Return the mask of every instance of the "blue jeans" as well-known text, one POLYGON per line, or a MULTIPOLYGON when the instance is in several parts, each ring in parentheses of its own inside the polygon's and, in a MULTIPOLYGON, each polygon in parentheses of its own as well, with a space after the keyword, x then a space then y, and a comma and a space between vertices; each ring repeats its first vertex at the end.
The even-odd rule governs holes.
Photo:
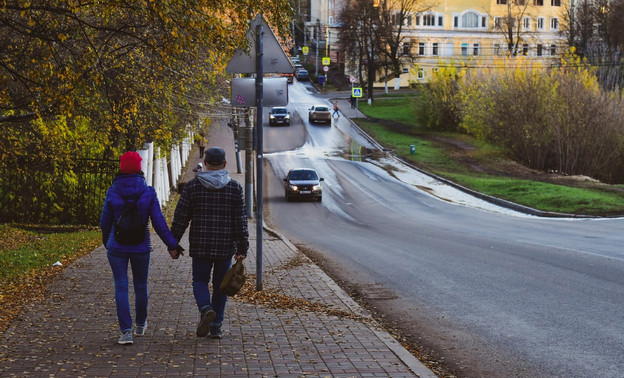
POLYGON ((136 324, 141 325, 146 324, 148 300, 148 292, 147 283, 150 259, 150 253, 130 253, 112 252, 108 251, 107 256, 113 273, 115 288, 115 298, 117 313, 120 329, 123 332, 127 332, 132 331, 132 318, 130 314, 128 271, 128 262, 130 262, 132 272, 135 297, 136 324))
POLYGON ((227 296, 219 291, 220 284, 231 265, 231 258, 224 260, 217 260, 199 257, 192 257, 193 292, 198 308, 200 312, 209 307, 215 311, 216 315, 215 319, 211 325, 216 326, 221 326, 224 318, 225 308, 227 300, 227 296), (213 292, 211 297, 209 283, 211 278, 212 271, 212 278, 213 292))

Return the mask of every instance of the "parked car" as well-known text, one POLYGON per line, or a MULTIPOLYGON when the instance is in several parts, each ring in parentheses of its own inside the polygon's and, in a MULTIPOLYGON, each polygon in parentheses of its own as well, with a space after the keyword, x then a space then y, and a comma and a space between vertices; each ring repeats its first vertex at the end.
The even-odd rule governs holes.
POLYGON ((308 119, 310 123, 318 122, 322 122, 331 124, 331 112, 328 106, 324 105, 315 105, 309 108, 309 115, 308 119))
POLYGON ((285 198, 288 202, 295 198, 308 198, 315 199, 322 202, 322 188, 321 181, 325 180, 319 177, 316 171, 310 168, 296 168, 290 170, 286 178, 284 178, 285 186, 285 198))
POLYGON ((298 70, 297 69, 295 76, 299 81, 308 81, 309 79, 309 74, 307 70, 302 68, 298 70))
POLYGON ((294 64, 301 64, 300 59, 297 57, 292 57, 291 60, 294 66, 294 64))
POLYGON ((304 68, 302 64, 300 63, 293 63, 294 68, 295 72, 299 70, 300 69, 304 68))
POLYGON ((289 84, 292 84, 293 82, 293 78, 295 76, 291 73, 283 73, 282 72, 281 77, 286 77, 289 84))
POLYGON ((288 108, 282 107, 272 107, 269 113, 269 125, 272 126, 277 125, 281 125, 290 126, 290 114, 287 109, 288 108))

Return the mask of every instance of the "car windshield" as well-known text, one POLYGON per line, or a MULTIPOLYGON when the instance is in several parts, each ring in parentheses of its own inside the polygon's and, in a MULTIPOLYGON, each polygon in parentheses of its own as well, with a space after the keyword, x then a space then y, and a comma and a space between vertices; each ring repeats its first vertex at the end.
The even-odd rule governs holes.
POLYGON ((302 170, 298 171, 295 171, 291 172, 290 180, 317 180, 318 178, 316 172, 308 170, 302 170))
POLYGON ((329 108, 324 106, 317 106, 316 108, 315 106, 315 111, 329 111, 329 108))
POLYGON ((286 114, 287 112, 288 111, 284 108, 273 108, 272 110, 272 114, 286 114))

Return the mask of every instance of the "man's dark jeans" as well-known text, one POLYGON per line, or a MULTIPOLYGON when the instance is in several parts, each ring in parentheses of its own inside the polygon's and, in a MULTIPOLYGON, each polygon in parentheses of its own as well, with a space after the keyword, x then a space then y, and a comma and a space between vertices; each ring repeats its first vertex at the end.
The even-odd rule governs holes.
POLYGON ((209 307, 215 311, 216 317, 211 325, 216 326, 221 326, 224 318, 227 296, 218 290, 224 277, 231 265, 231 258, 217 260, 208 258, 196 257, 192 257, 193 291, 198 308, 200 312, 209 307), (209 284, 212 275, 213 292, 211 297, 209 284))

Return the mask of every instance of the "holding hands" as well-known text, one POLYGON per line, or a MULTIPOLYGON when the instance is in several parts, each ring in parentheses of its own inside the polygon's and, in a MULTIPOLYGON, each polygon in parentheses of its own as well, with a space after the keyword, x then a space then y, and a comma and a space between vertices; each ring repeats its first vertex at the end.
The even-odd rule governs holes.
POLYGON ((169 253, 172 258, 173 259, 177 259, 182 255, 184 255, 183 251, 185 249, 178 244, 175 248, 176 249, 171 249, 170 248, 169 253))

